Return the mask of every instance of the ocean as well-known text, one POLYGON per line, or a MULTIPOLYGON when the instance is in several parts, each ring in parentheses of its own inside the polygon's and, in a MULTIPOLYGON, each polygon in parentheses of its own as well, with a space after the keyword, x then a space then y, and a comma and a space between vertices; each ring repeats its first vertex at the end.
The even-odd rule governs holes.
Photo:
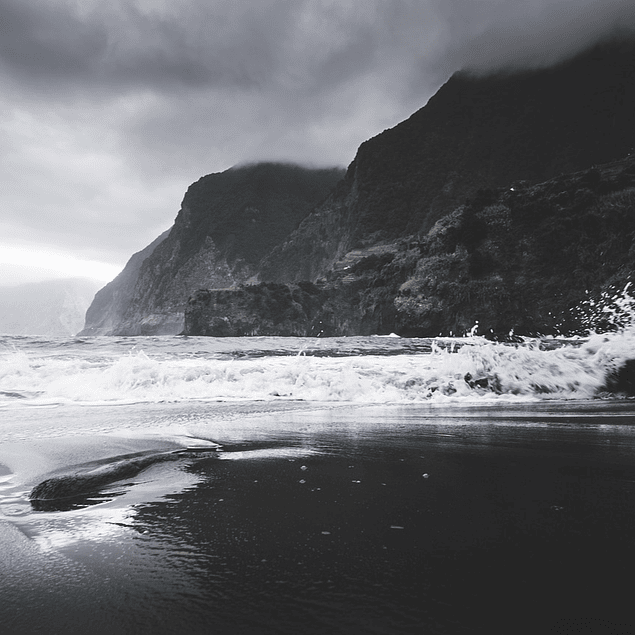
POLYGON ((583 338, 527 338, 513 344, 491 342, 480 337, 421 339, 390 337, 316 338, 199 338, 195 337, 59 338, 0 336, 0 633, 65 633, 370 634, 513 632, 528 627, 540 633, 632 632, 630 575, 635 564, 635 401, 606 391, 606 378, 635 355, 635 329, 631 327, 583 338))

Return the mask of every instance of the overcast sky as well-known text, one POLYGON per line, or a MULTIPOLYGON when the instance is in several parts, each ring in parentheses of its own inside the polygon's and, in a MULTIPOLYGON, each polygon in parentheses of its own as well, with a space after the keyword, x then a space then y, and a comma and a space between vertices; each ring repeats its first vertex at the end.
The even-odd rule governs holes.
POLYGON ((57 275, 85 275, 110 280, 130 258, 172 224, 187 186, 204 174, 222 171, 235 164, 258 160, 287 160, 316 165, 348 165, 361 142, 398 123, 420 108, 454 71, 469 66, 483 71, 502 66, 542 65, 571 54, 605 34, 635 25, 634 0, 108 0, 0 0, 0 285, 57 275), (49 269, 25 275, 24 265, 49 269))

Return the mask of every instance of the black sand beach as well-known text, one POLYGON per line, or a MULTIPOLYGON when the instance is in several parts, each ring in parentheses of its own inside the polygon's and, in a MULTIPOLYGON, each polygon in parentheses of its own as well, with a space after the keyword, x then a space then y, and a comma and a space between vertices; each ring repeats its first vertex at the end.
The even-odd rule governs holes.
MULTIPOLYGON (((629 401, 572 403, 563 402, 516 406, 435 408, 425 406, 316 408, 241 417, 224 424, 205 415, 211 406, 188 407, 187 418, 224 445, 222 452, 157 465, 103 491, 98 504, 65 512, 33 512, 17 505, 18 514, 2 520, 1 622, 5 633, 53 632, 66 633, 436 633, 513 632, 522 624, 544 633, 595 632, 609 625, 617 634, 631 630, 629 574, 635 562, 632 538, 635 528, 635 406, 629 401)), ((135 407, 121 407, 118 412, 134 416, 135 407)))

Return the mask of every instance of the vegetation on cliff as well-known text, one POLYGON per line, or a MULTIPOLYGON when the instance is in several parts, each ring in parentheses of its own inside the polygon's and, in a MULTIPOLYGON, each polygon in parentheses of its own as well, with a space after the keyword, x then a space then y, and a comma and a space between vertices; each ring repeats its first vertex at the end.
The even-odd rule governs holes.
MULTIPOLYGON (((470 201, 439 221, 419 245, 420 256, 413 274, 401 287, 395 299, 398 316, 396 327, 403 334, 463 334, 478 323, 478 333, 504 336, 512 331, 521 334, 579 333, 586 328, 579 306, 589 298, 598 297, 611 286, 624 286, 635 272, 635 155, 620 161, 559 177, 537 185, 522 183, 500 190, 482 190, 470 201)), ((602 328, 601 320, 594 327, 602 328)))
POLYGON ((424 238, 399 240, 350 251, 321 279, 319 288, 308 282, 288 286, 274 283, 246 286, 235 292, 199 292, 185 314, 187 334, 234 335, 260 334, 337 336, 397 333, 406 336, 462 335, 470 331, 502 340, 519 335, 574 334, 586 332, 590 326, 597 330, 614 328, 615 322, 604 318, 602 309, 591 317, 585 306, 597 306, 610 290, 622 288, 635 277, 635 155, 617 161, 532 185, 522 181, 506 188, 481 190, 475 196, 438 221, 424 238))
POLYGON ((344 175, 344 170, 340 168, 312 169, 292 164, 268 163, 259 163, 250 165, 232 168, 222 173, 204 176, 187 189, 177 221, 179 225, 182 220, 189 230, 179 257, 184 263, 197 250, 207 237, 211 238, 220 254, 230 262, 241 259, 252 266, 258 265, 259 261, 290 234, 310 211, 323 201, 335 185, 344 175))

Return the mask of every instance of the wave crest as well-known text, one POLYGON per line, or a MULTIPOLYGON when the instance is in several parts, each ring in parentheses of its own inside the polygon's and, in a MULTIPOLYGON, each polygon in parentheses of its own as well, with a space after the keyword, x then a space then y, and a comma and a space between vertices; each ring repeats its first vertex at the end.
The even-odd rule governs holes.
POLYGON ((93 358, 78 354, 41 357, 15 350, 0 358, 0 402, 5 408, 56 403, 94 404, 202 400, 271 400, 288 399, 327 402, 388 403, 477 399, 589 399, 607 389, 607 377, 615 374, 635 352, 635 327, 629 327, 617 332, 594 335, 585 340, 527 340, 519 344, 492 343, 480 337, 429 341, 427 354, 407 340, 402 341, 402 351, 398 355, 393 343, 385 354, 355 355, 356 345, 351 342, 351 354, 344 356, 346 342, 342 342, 342 356, 324 356, 284 355, 231 358, 193 356, 188 348, 201 343, 182 341, 182 355, 161 356, 148 352, 136 350, 93 358))

